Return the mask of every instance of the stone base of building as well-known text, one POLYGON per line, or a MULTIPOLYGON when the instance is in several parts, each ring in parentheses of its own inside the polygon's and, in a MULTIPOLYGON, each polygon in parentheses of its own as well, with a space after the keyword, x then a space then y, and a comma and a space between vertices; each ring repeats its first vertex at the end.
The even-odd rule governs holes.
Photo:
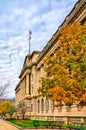
POLYGON ((73 107, 68 109, 65 108, 61 110, 56 109, 56 110, 53 111, 55 112, 50 112, 50 111, 47 113, 46 114, 44 110, 44 113, 40 113, 42 112, 38 113, 31 112, 30 114, 28 113, 27 112, 26 117, 30 119, 41 120, 56 121, 64 121, 66 123, 71 122, 75 122, 84 123, 82 122, 86 123, 86 106, 85 106, 82 108, 73 107))
POLYGON ((66 123, 73 123, 71 122, 80 123, 86 123, 86 117, 84 117, 80 116, 82 117, 76 116, 77 117, 73 116, 37 116, 33 115, 33 116, 28 115, 27 118, 35 120, 33 119, 37 120, 41 120, 52 121, 64 121, 66 123))

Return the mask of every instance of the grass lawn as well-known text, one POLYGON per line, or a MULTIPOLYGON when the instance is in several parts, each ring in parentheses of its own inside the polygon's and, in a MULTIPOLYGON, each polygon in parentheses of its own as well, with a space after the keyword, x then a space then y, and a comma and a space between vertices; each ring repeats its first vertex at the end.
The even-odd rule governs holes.
MULTIPOLYGON (((36 128, 36 126, 35 127, 33 123, 34 120, 30 120, 29 118, 28 120, 9 120, 9 122, 13 123, 14 124, 22 128, 36 128)), ((42 121, 42 120, 39 120, 38 121, 36 120, 36 122, 40 123, 38 124, 38 127, 40 127, 40 128, 46 128, 48 126, 52 127, 53 125, 51 125, 51 123, 54 123, 49 121, 42 121), (51 125, 51 126, 50 125, 51 125)), ((59 124, 59 123, 58 124, 59 124)))
MULTIPOLYGON (((26 119, 28 120, 10 120, 8 121, 22 128, 35 128, 33 122, 35 120, 26 119)), ((73 126, 71 127, 77 130, 77 128, 80 128, 80 130, 86 130, 86 126, 83 126, 82 128, 79 126, 73 126)), ((39 121, 40 127, 41 125, 43 129, 44 127, 43 128, 42 124, 47 124, 49 122, 47 121, 39 121)), ((68 128, 68 126, 64 124, 63 123, 63 128, 68 128)))
POLYGON ((35 128, 32 120, 10 120, 8 121, 22 128, 35 128))

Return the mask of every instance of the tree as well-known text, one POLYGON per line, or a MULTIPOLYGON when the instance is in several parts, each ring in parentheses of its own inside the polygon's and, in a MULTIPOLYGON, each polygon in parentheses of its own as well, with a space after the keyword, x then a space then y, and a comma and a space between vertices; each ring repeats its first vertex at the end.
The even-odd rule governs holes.
POLYGON ((16 111, 16 109, 14 105, 13 105, 8 108, 8 112, 10 115, 11 117, 16 111))
POLYGON ((9 83, 7 83, 3 85, 0 85, 0 97, 6 96, 9 83))
POLYGON ((26 109, 27 109, 24 102, 22 101, 20 101, 18 105, 18 108, 17 109, 20 114, 22 114, 22 118, 24 119, 25 117, 26 109))
POLYGON ((42 92, 43 96, 46 96, 50 98, 51 100, 56 101, 57 101, 57 106, 61 106, 65 104, 66 106, 70 106, 74 103, 84 105, 86 104, 86 23, 83 25, 78 24, 80 23, 75 23, 72 25, 70 24, 65 27, 62 31, 58 41, 58 46, 56 51, 53 56, 48 57, 45 61, 45 67, 46 77, 44 78, 42 78, 42 87, 39 88, 39 91, 42 92))
POLYGON ((5 113, 9 113, 11 115, 14 113, 9 109, 15 106, 14 105, 12 102, 8 101, 5 101, 1 103, 0 106, 0 113, 4 116, 7 114, 5 113))

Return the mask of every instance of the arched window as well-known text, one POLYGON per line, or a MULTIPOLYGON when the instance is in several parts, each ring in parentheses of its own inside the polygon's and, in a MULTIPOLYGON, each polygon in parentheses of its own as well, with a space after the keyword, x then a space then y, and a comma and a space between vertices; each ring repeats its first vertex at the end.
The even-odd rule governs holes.
POLYGON ((41 111, 43 114, 44 110, 44 100, 42 98, 41 103, 41 111))

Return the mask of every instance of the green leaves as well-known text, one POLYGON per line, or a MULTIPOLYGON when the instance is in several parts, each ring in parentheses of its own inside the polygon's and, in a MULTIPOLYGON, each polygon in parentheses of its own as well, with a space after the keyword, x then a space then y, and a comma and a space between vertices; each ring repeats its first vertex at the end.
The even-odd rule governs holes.
POLYGON ((86 90, 86 81, 84 81, 83 84, 83 88, 85 88, 86 90))
POLYGON ((48 79, 44 79, 43 77, 42 82, 42 87, 39 87, 38 91, 39 93, 42 92, 43 96, 50 97, 51 95, 49 91, 50 88, 54 87, 55 84, 54 84, 53 80, 48 79))
POLYGON ((16 112, 16 110, 15 106, 10 106, 8 110, 8 113, 11 115, 13 115, 14 112, 16 112))
POLYGON ((24 106, 25 105, 24 101, 20 101, 18 105, 19 108, 24 106))

